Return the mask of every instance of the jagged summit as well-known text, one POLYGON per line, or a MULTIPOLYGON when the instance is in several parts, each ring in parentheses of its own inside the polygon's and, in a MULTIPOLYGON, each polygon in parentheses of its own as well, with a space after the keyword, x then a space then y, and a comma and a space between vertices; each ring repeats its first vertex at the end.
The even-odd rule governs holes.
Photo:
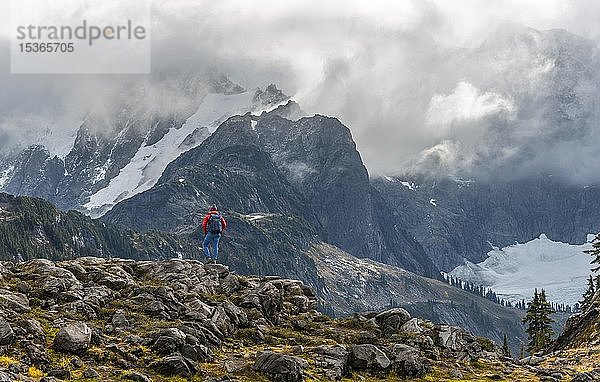
POLYGON ((77 209, 96 217, 103 215, 117 203, 152 187, 156 182, 167 165, 182 153, 197 146, 230 116, 252 112, 257 114, 276 107, 290 98, 272 84, 264 90, 259 89, 248 91, 222 74, 213 74, 205 78, 189 75, 173 75, 167 78, 160 74, 145 83, 133 83, 108 104, 89 112, 82 121, 77 121, 75 126, 55 126, 46 138, 42 137, 39 144, 0 157, 0 189, 14 194, 42 197, 65 209, 77 209), (145 91, 157 88, 157 92, 145 91))
POLYGON ((210 89, 213 93, 223 94, 228 95, 233 95, 242 93, 246 91, 242 86, 234 82, 224 74, 220 74, 211 77, 209 81, 210 89))
POLYGON ((291 99, 285 104, 281 105, 269 112, 265 111, 260 115, 263 116, 266 114, 277 115, 283 118, 294 121, 306 116, 308 115, 303 111, 298 103, 291 99))
POLYGON ((257 89, 252 100, 253 104, 258 105, 275 105, 283 103, 289 100, 291 98, 282 92, 275 84, 270 84, 264 90, 260 89, 257 89))

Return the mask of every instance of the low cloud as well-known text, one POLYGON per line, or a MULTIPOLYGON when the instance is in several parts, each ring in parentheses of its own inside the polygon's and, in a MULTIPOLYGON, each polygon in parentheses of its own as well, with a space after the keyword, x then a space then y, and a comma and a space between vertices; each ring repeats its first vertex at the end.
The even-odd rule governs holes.
POLYGON ((597 44, 600 39, 600 27, 595 19, 600 6, 591 1, 571 2, 565 0, 535 1, 420 0, 367 2, 362 1, 330 2, 311 0, 259 0, 248 3, 236 1, 183 0, 167 4, 157 1, 153 4, 152 75, 61 75, 9 75, 8 43, 0 43, 0 79, 4 87, 0 99, 0 134, 4 148, 15 142, 26 142, 24 129, 35 135, 40 131, 32 121, 52 121, 52 129, 66 129, 69 120, 73 125, 90 111, 111 110, 122 101, 137 103, 139 109, 163 113, 188 107, 199 92, 181 91, 183 87, 214 72, 223 72, 248 89, 274 83, 298 100, 304 110, 338 117, 349 126, 371 175, 398 174, 413 171, 454 174, 458 176, 526 176, 532 173, 554 173, 576 182, 600 182, 600 175, 589 169, 600 153, 592 143, 600 135, 596 124, 600 93, 598 85, 597 44))
POLYGON ((456 125, 461 126, 470 122, 477 121, 493 116, 500 116, 507 118, 511 116, 515 110, 515 106, 511 100, 505 98, 501 95, 493 92, 486 92, 482 94, 476 87, 467 82, 461 81, 457 85, 453 92, 448 95, 436 94, 431 98, 426 117, 427 124, 434 130, 438 130, 442 136, 452 133, 452 127, 456 125))

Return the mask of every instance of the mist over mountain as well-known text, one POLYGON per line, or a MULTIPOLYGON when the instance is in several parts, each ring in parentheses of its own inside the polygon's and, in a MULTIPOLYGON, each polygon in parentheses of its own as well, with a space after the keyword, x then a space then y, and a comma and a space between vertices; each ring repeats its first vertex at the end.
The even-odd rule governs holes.
MULTIPOLYGON (((106 119, 114 113, 111 106, 123 99, 135 100, 141 108, 161 115, 182 112, 199 101, 197 92, 180 90, 181 77, 206 77, 213 71, 224 73, 248 90, 274 83, 295 99, 309 115, 319 113, 337 117, 349 127, 371 175, 411 173, 486 178, 519 178, 541 173, 564 177, 567 181, 587 184, 599 181, 592 167, 598 153, 592 142, 599 136, 595 124, 598 95, 597 43, 600 29, 586 17, 598 7, 590 2, 566 3, 558 0, 541 5, 535 2, 490 2, 484 7, 460 1, 451 6, 441 1, 382 2, 371 6, 352 1, 342 10, 330 5, 295 1, 283 5, 263 0, 257 9, 244 8, 233 14, 227 11, 230 2, 183 1, 169 7, 154 3, 155 29, 162 32, 152 35, 152 76, 18 76, 2 75, 4 92, 0 97, 0 149, 4 156, 32 143, 44 145, 52 153, 66 149, 60 142, 70 141, 86 116, 92 112, 106 119), (306 39, 307 31, 319 34, 320 39, 306 39)), ((8 73, 8 63, 5 59, 0 65, 8 73)))

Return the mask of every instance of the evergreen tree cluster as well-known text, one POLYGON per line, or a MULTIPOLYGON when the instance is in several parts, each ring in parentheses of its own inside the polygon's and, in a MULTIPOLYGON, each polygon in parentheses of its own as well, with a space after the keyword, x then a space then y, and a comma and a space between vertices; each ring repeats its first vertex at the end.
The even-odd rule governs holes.
MULTIPOLYGON (((498 297, 496 293, 490 288, 485 287, 482 285, 475 285, 471 282, 466 282, 458 278, 453 277, 447 274, 443 274, 444 280, 449 284, 485 298, 498 304, 507 307, 514 307, 521 310, 526 310, 528 306, 526 301, 523 299, 514 303, 510 301, 498 297)), ((577 311, 576 308, 566 304, 551 303, 552 309, 557 312, 564 312, 571 313, 577 311)))
POLYGON ((594 301, 594 297, 596 293, 600 290, 600 275, 594 278, 591 274, 587 280, 587 288, 582 297, 582 299, 579 303, 581 311, 585 311, 589 309, 594 301))
POLYGON ((553 321, 549 316, 554 312, 550 303, 547 301, 544 289, 539 292, 536 288, 533 298, 528 304, 527 313, 523 319, 528 337, 527 351, 531 354, 545 350, 552 342, 552 337, 554 334, 551 324, 553 321))
POLYGON ((509 301, 498 297, 496 293, 490 288, 485 287, 482 285, 475 285, 473 282, 463 281, 460 279, 447 274, 443 274, 443 278, 449 285, 454 286, 479 296, 483 297, 500 305, 508 307, 513 307, 513 304, 509 301))
MULTIPOLYGON (((575 308, 571 307, 571 305, 562 303, 558 303, 550 302, 553 311, 558 312, 569 313, 573 313, 575 312, 575 308)), ((576 306, 578 307, 577 303, 576 306)))
POLYGON ((63 212, 50 203, 41 199, 28 197, 16 197, 8 194, 0 193, 0 261, 25 261, 37 258, 45 258, 53 260, 62 260, 85 256, 130 258, 141 259, 156 259, 178 257, 185 253, 192 254, 199 251, 188 238, 154 231, 145 233, 139 233, 95 220, 75 211, 63 212))

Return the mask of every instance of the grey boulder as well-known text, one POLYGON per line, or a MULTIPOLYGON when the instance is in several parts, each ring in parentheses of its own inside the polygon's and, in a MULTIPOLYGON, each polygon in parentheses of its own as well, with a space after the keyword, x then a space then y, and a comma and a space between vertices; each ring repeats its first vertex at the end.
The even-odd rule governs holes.
POLYGON ((69 324, 60 329, 55 338, 53 344, 55 350, 58 351, 76 354, 84 352, 89 348, 92 334, 92 330, 83 322, 76 322, 78 323, 69 324))
POLYGON ((14 338, 14 332, 11 326, 7 321, 3 320, 0 319, 0 345, 9 345, 13 342, 14 338))
POLYGON ((303 369, 308 366, 306 361, 301 358, 293 356, 281 354, 270 351, 263 351, 257 355, 253 369, 268 375, 273 381, 280 382, 299 382, 304 380, 304 374, 303 369))
POLYGON ((391 365, 391 362, 385 353, 376 346, 371 344, 364 344, 362 345, 356 345, 351 348, 351 366, 356 369, 362 370, 360 369, 385 370, 391 365))
POLYGON ((375 317, 376 324, 377 323, 381 329, 383 334, 387 336, 392 334, 396 332, 401 329, 404 324, 411 319, 410 315, 405 309, 401 308, 393 308, 380 313, 375 317))

